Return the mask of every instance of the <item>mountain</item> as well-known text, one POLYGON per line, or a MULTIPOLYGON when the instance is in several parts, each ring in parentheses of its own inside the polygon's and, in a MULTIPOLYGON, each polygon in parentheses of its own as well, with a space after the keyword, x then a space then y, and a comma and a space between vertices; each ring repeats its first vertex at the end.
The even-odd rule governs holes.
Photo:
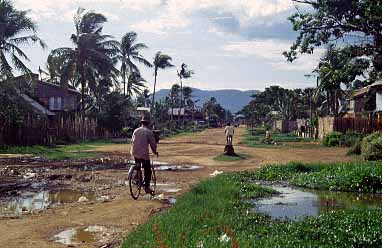
MULTIPOLYGON (((193 92, 192 93, 194 100, 200 100, 196 105, 201 106, 212 97, 215 97, 218 103, 224 108, 231 111, 233 114, 239 111, 252 100, 251 96, 259 93, 259 91, 253 90, 246 91, 234 90, 203 90, 192 88, 193 92)), ((161 100, 165 99, 165 97, 169 95, 170 89, 162 89, 156 93, 157 98, 155 99, 161 100)))

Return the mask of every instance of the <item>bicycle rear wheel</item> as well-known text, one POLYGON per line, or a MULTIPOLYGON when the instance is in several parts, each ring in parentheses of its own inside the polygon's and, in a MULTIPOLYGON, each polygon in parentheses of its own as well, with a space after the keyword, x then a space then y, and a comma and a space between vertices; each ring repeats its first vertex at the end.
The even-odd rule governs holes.
POLYGON ((129 176, 129 186, 131 195, 134 200, 137 200, 139 197, 141 189, 143 185, 142 171, 141 170, 140 166, 135 165, 130 169, 129 176))

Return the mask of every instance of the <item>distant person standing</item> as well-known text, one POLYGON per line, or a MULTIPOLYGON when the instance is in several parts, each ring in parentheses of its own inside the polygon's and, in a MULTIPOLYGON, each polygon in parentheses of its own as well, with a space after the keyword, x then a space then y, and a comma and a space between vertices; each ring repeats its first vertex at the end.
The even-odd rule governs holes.
POLYGON ((265 140, 267 144, 270 144, 270 138, 271 140, 270 132, 269 128, 267 128, 265 134, 265 140))
POLYGON ((233 142, 234 128, 235 127, 231 126, 230 122, 228 122, 226 127, 225 128, 225 132, 227 140, 227 144, 230 145, 232 145, 233 142))

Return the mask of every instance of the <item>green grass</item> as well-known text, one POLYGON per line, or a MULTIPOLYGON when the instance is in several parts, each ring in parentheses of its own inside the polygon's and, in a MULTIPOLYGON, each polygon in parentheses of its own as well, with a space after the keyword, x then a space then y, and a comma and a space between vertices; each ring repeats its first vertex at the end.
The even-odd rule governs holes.
POLYGON ((293 162, 286 165, 275 165, 267 166, 257 171, 254 175, 253 179, 273 181, 288 181, 292 184, 298 186, 316 189, 322 189, 334 191, 374 192, 382 193, 382 162, 361 162, 347 163, 325 164, 305 164, 293 162))
POLYGON ((215 157, 214 158, 215 161, 229 162, 230 161, 239 161, 247 159, 248 156, 243 154, 237 154, 237 156, 228 156, 224 154, 221 154, 215 157))
POLYGON ((177 203, 165 213, 159 214, 150 219, 146 224, 140 226, 125 239, 122 247, 201 247, 200 243, 205 247, 348 247, 382 247, 382 209, 378 208, 372 209, 353 209, 323 214, 316 218, 310 217, 298 222, 280 222, 272 220, 267 216, 247 211, 252 207, 247 199, 263 197, 273 193, 252 183, 253 173, 242 173, 240 174, 225 174, 199 184, 179 199, 177 203), (227 244, 218 240, 225 233, 231 238, 227 244))
POLYGON ((291 134, 273 133, 271 131, 271 144, 265 144, 265 130, 259 129, 252 130, 254 131, 248 130, 246 133, 244 139, 244 144, 250 147, 261 148, 271 148, 294 147, 296 146, 301 147, 303 146, 308 147, 320 147, 315 144, 311 144, 312 139, 305 138, 299 137, 297 135, 290 133, 291 134), (292 144, 294 145, 287 144, 292 143, 301 143, 301 145, 292 144))
POLYGON ((43 146, 28 146, 24 147, 18 146, 0 147, 0 154, 30 154, 34 156, 38 156, 50 160, 55 160, 76 159, 92 157, 96 156, 95 148, 106 145, 111 144, 111 141, 99 140, 101 141, 93 141, 70 145, 61 145, 54 148, 51 148, 43 146))

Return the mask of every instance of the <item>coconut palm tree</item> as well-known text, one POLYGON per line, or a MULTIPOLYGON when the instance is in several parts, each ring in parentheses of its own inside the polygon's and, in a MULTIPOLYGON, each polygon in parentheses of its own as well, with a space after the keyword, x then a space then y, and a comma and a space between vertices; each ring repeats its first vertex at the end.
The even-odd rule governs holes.
POLYGON ((137 72, 131 72, 128 78, 127 87, 127 91, 125 94, 127 93, 127 96, 131 97, 134 94, 139 95, 146 86, 145 87, 146 80, 142 78, 140 74, 137 72))
POLYGON ((12 78, 14 69, 22 72, 28 74, 32 71, 24 64, 24 61, 29 61, 29 59, 19 46, 33 44, 39 44, 42 48, 46 47, 45 43, 38 37, 36 33, 37 27, 33 20, 27 16, 28 12, 16 10, 12 2, 8 0, 0 0, 0 74, 3 79, 12 78))
POLYGON ((85 111, 85 94, 89 91, 95 90, 97 83, 100 78, 112 78, 116 80, 119 71, 114 67, 118 61, 117 56, 119 49, 119 43, 111 38, 111 36, 102 34, 103 25, 107 20, 105 16, 101 14, 79 8, 74 18, 76 33, 71 35, 71 39, 75 48, 66 47, 53 50, 49 57, 56 57, 62 64, 61 84, 67 84, 69 80, 78 77, 81 87, 81 107, 83 115, 85 111))
POLYGON ((135 73, 133 72, 139 73, 139 69, 134 63, 135 61, 148 67, 152 67, 152 64, 143 57, 140 53, 141 50, 149 48, 143 43, 137 43, 137 34, 134 32, 127 32, 122 38, 120 45, 120 49, 118 58, 122 63, 120 71, 121 71, 123 81, 124 89, 124 93, 126 96, 126 92, 131 92, 131 89, 126 89, 126 80, 129 74, 135 73))
POLYGON ((156 86, 157 82, 158 70, 161 69, 163 70, 168 68, 175 67, 173 66, 175 65, 171 64, 172 58, 169 56, 159 51, 160 52, 157 52, 154 58, 153 67, 154 65, 154 85, 151 107, 153 111, 153 109, 155 105, 155 100, 156 86))
MULTIPOLYGON (((183 90, 183 84, 182 79, 184 79, 191 78, 194 73, 192 70, 188 69, 188 66, 184 63, 183 62, 180 69, 177 73, 178 76, 180 80, 180 109, 182 109, 184 105, 183 90)), ((184 124, 184 118, 183 116, 182 120, 183 126, 184 124)), ((178 120, 180 123, 180 118, 178 120)))

